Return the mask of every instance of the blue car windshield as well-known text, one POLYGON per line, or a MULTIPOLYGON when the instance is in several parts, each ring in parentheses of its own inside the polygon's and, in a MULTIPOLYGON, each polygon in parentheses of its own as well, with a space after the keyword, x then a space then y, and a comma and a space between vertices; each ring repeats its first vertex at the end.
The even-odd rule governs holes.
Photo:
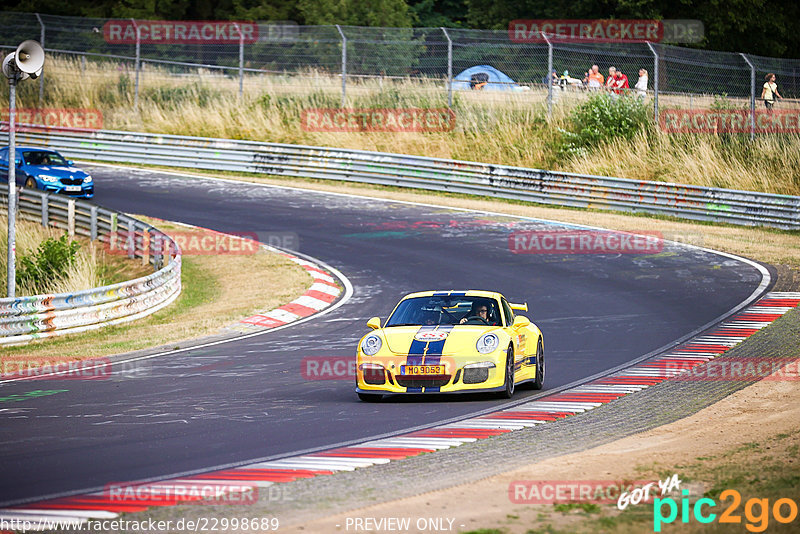
POLYGON ((45 151, 24 151, 23 156, 24 160, 27 165, 47 165, 68 166, 67 161, 59 154, 55 152, 45 151))
POLYGON ((416 297, 403 300, 389 318, 385 327, 401 326, 446 325, 455 325, 464 324, 479 325, 483 324, 494 325, 500 325, 500 315, 497 303, 494 299, 485 297, 449 296, 431 296, 427 297, 416 297), (486 309, 485 315, 481 312, 486 309))

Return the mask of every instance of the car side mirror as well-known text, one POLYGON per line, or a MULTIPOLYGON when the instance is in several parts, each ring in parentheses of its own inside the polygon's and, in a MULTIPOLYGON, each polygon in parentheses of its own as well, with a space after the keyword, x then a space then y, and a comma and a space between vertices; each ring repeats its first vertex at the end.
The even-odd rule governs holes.
POLYGON ((378 317, 373 317, 367 322, 367 326, 372 329, 375 330, 380 328, 380 318, 378 317))
POLYGON ((71 160, 67 160, 67 165, 69 166, 73 166, 74 164, 75 163, 71 160))
POLYGON ((17 167, 21 167, 22 165, 22 160, 20 159, 16 159, 15 162, 17 167))
POLYGON ((513 327, 516 328, 525 327, 531 324, 531 322, 528 318, 524 316, 520 315, 516 316, 513 323, 513 327))

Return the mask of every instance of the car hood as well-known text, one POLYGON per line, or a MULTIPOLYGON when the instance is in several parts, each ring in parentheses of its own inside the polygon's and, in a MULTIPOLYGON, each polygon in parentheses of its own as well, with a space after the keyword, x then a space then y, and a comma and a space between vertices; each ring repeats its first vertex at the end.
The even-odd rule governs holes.
POLYGON ((443 355, 462 354, 474 352, 477 341, 484 333, 491 331, 502 331, 502 327, 492 326, 458 325, 442 325, 440 326, 403 326, 384 328, 382 331, 383 337, 390 351, 396 354, 424 354, 427 346, 427 354, 437 353, 443 355))
POLYGON ((27 168, 30 174, 36 174, 34 175, 44 174, 57 177, 58 178, 84 178, 89 175, 84 171, 74 167, 49 165, 40 165, 36 166, 32 166, 27 168))

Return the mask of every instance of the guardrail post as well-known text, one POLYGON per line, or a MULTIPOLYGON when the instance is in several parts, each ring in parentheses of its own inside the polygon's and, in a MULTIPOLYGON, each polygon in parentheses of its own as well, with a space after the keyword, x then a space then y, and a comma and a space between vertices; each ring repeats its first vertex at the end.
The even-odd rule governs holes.
POLYGON ((156 232, 152 241, 154 247, 153 262, 153 266, 156 271, 161 269, 163 265, 163 258, 162 253, 163 243, 161 235, 159 232, 156 232))
POLYGON ((452 41, 447 31, 444 27, 439 28, 442 30, 448 42, 448 60, 447 68, 448 66, 447 76, 448 98, 448 108, 452 107, 452 41))
POLYGON ((751 82, 750 105, 751 127, 750 138, 753 142, 755 135, 755 104, 756 82, 756 76, 755 67, 744 53, 740 53, 740 54, 750 68, 751 74, 751 82))
POLYGON ((97 219, 97 214, 98 210, 96 206, 92 206, 90 209, 90 240, 93 241, 97 239, 98 228, 97 219))
POLYGON ((547 106, 547 117, 549 121, 552 117, 553 87, 552 73, 553 67, 553 48, 552 43, 543 31, 542 35, 548 46, 548 65, 546 78, 548 87, 547 106))
POLYGON ((132 260, 135 256, 135 250, 136 246, 135 239, 135 225, 130 219, 127 223, 127 229, 126 248, 128 252, 128 257, 132 260))
POLYGON ((650 49, 653 54, 654 58, 654 67, 653 71, 654 77, 654 121, 657 126, 659 122, 659 104, 658 100, 659 96, 659 59, 658 54, 651 42, 647 41, 646 43, 650 49))
MULTIPOLYGON (((40 44, 44 49, 45 45, 45 26, 39 14, 35 13, 37 19, 40 25, 41 30, 40 35, 40 44)), ((39 75, 39 107, 43 106, 42 105, 44 88, 44 70, 39 75)))
POLYGON ((43 227, 49 227, 49 197, 45 194, 42 195, 41 210, 41 222, 43 227))
POLYGON ((342 39, 342 64, 341 69, 342 83, 341 104, 340 108, 344 108, 346 104, 346 76, 347 54, 347 39, 341 28, 337 23, 336 27, 342 39))
POLYGON ((140 56, 140 47, 141 43, 139 27, 135 20, 136 19, 131 18, 131 21, 134 26, 136 34, 135 63, 135 84, 134 107, 136 109, 138 109, 139 86, 140 70, 141 65, 140 56))
POLYGON ((142 236, 142 265, 147 265, 150 260, 151 234, 149 229, 143 227, 142 236))
POLYGON ((75 200, 70 198, 67 202, 67 219, 68 233, 70 238, 73 238, 75 235, 75 200))

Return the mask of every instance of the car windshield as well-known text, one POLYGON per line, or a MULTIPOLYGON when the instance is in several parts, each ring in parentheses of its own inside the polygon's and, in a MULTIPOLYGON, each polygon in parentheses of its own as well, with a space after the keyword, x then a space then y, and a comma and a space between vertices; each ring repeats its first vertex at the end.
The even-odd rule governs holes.
POLYGON ((497 303, 494 299, 485 297, 449 296, 430 296, 404 299, 389 318, 385 326, 390 327, 396 326, 451 325, 467 324, 472 325, 499 325, 501 320, 497 303))
POLYGON ((55 152, 47 151, 23 151, 23 157, 26 164, 31 165, 55 165, 66 166, 67 162, 61 155, 55 152))

